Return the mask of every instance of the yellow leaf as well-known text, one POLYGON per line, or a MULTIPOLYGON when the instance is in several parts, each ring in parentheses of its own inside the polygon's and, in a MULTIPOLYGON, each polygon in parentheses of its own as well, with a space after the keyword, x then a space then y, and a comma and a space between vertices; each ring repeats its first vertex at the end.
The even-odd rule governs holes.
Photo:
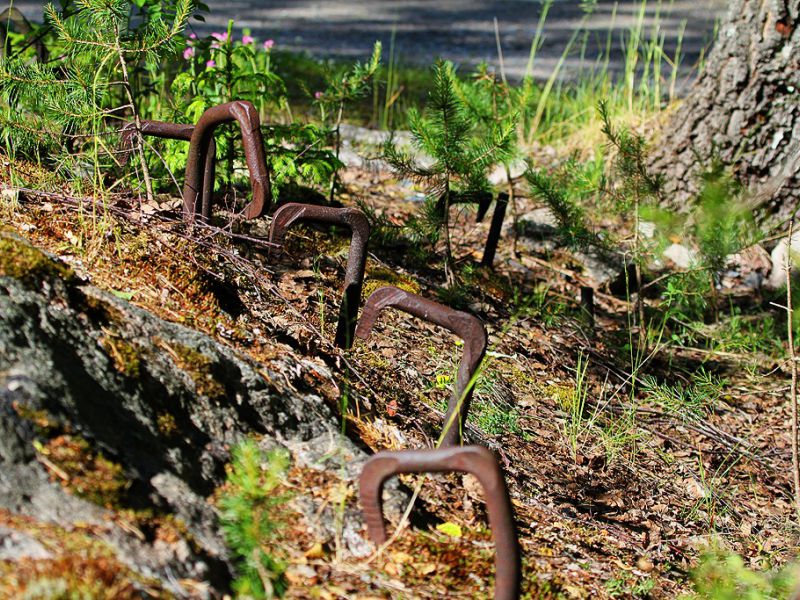
POLYGON ((436 529, 442 533, 451 537, 458 538, 462 537, 462 530, 460 526, 456 524, 450 522, 446 522, 436 526, 436 529))
POLYGON ((413 558, 410 554, 403 552, 400 551, 396 552, 392 552, 391 557, 394 562, 400 564, 407 564, 413 562, 413 558))
POLYGON ((305 553, 306 558, 314 559, 318 559, 324 557, 324 550, 320 542, 315 542, 305 553))

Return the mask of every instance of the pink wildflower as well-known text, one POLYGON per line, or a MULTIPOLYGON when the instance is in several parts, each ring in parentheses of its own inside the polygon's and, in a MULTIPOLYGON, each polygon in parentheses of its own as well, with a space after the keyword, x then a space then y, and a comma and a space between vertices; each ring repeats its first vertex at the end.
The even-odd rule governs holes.
POLYGON ((191 33, 189 36, 189 39, 194 40, 198 39, 197 38, 197 35, 195 33, 191 33))
POLYGON ((263 48, 268 51, 274 46, 274 40, 270 39, 269 39, 264 42, 263 43, 263 48))
POLYGON ((214 60, 210 60, 206 62, 206 68, 212 68, 216 66, 216 62, 214 60))
POLYGON ((188 60, 189 59, 195 55, 195 50, 192 46, 187 46, 184 50, 183 52, 183 56, 184 60, 188 60))
POLYGON ((323 92, 319 91, 316 91, 314 95, 314 96, 316 99, 320 99, 323 95, 323 92))
POLYGON ((248 45, 254 43, 255 39, 251 36, 246 34, 242 36, 242 44, 248 45))
POLYGON ((219 42, 225 42, 228 40, 228 36, 227 32, 221 33, 217 32, 215 32, 210 35, 219 42))

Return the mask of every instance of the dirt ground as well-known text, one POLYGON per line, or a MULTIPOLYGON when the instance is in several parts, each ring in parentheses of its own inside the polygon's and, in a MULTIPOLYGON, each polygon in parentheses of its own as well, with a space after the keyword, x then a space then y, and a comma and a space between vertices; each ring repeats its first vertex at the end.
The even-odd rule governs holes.
MULTIPOLYGON (((798 533, 787 526, 791 514, 785 365, 746 354, 702 352, 676 345, 646 364, 646 373, 670 382, 687 381, 703 368, 724 379, 723 393, 701 420, 645 402, 626 414, 629 365, 624 350, 627 303, 607 293, 599 293, 596 331, 593 336, 582 319, 576 291, 583 277, 572 255, 562 250, 514 254, 510 234, 501 241, 495 271, 475 270, 474 294, 463 301, 485 323, 490 336, 489 358, 476 390, 468 433, 469 441, 490 447, 500 455, 514 504, 524 558, 525 590, 530 597, 674 597, 688 589, 688 575, 700 551, 714 540, 743 555, 750 567, 767 568, 788 561, 798 533), (569 443, 570 402, 581 389, 587 394, 583 418, 594 413, 607 420, 606 439, 586 430, 569 443), (579 374, 581 361, 587 365, 583 382, 579 374), (525 308, 524 297, 539 299, 525 308)), ((261 360, 272 336, 290 342, 292 350, 340 366, 342 382, 319 393, 335 406, 347 405, 346 427, 352 437, 371 449, 430 447, 438 431, 460 349, 450 334, 399 312, 381 319, 371 340, 342 355, 331 344, 348 239, 312 229, 300 230, 290 237, 284 259, 269 262, 264 249, 241 238, 220 239, 215 251, 204 252, 193 290, 205 270, 223 275, 228 301, 232 295, 242 309, 231 328, 266 331, 265 341, 252 347, 227 337, 225 341, 261 360)), ((439 477, 424 482, 415 514, 416 527, 401 535, 386 553, 368 563, 339 551, 340 540, 314 538, 302 516, 286 542, 294 597, 366 597, 485 597, 491 588, 492 559, 480 489, 469 478, 439 477), (442 523, 457 524, 461 535, 452 536, 432 527, 442 523)), ((136 292, 134 303, 171 319, 146 255, 136 260, 136 270, 118 260, 115 249, 89 243, 90 252, 71 249, 70 238, 79 227, 74 212, 51 197, 44 204, 32 196, 8 222, 44 247, 79 260, 96 285, 136 292)), ((402 247, 371 246, 364 293, 388 283, 403 286, 435 299, 441 291, 442 275, 438 265, 418 262, 402 247)), ((408 201, 409 190, 388 173, 349 168, 345 175, 344 204, 365 203, 395 223, 405 219, 418 205, 408 201)), ((310 478, 302 474, 290 482, 297 494, 314 496, 330 506, 344 501, 357 507, 356 490, 329 473, 310 478)), ((489 223, 475 224, 472 211, 456 217, 454 254, 462 266, 478 260, 489 223)), ((144 223, 123 218, 131 204, 119 204, 121 240, 152 234, 169 236, 174 225, 157 221, 181 202, 169 200, 144 223)), ((241 233, 258 238, 266 223, 245 223, 241 233)), ((181 315, 196 310, 192 291, 181 299, 181 315)), ((163 261, 186 260, 168 253, 151 259, 163 273, 163 261)), ((219 285, 196 301, 206 307, 219 285)), ((522 196, 520 212, 536 207, 522 196)), ((410 478, 404 481, 410 489, 422 479, 410 478)))

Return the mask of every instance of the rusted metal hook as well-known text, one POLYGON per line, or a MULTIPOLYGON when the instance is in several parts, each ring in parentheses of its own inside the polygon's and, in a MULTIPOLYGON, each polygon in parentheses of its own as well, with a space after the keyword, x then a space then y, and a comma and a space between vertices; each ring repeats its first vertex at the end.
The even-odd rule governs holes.
MULTIPOLYGON (((481 262, 481 266, 492 267, 501 233, 509 198, 508 193, 502 192, 497 195, 494 211, 481 262)), ((481 222, 487 213, 493 200, 492 194, 488 192, 466 193, 450 193, 448 205, 461 204, 478 204, 476 222, 481 222)), ((444 215, 445 205, 445 196, 441 195, 437 202, 436 209, 440 215, 444 215)))
POLYGON ((367 460, 360 475, 359 486, 360 499, 369 535, 375 545, 379 546, 387 541, 387 535, 382 508, 382 487, 391 476, 401 473, 446 472, 465 472, 474 475, 482 485, 485 495, 488 515, 495 545, 495 600, 512 600, 519 597, 521 571, 520 554, 512 508, 504 478, 494 454, 480 445, 427 450, 382 451, 367 460))
POLYGON ((456 310, 433 301, 392 286, 387 286, 378 289, 370 295, 366 302, 355 333, 358 338, 368 340, 377 316, 384 308, 393 307, 445 328, 464 339, 464 350, 459 367, 454 392, 449 403, 442 436, 441 446, 449 446, 461 443, 463 429, 468 411, 474 385, 472 379, 485 354, 487 343, 487 336, 484 326, 478 318, 468 313, 456 310))
POLYGON ((338 208, 296 203, 289 203, 280 207, 274 215, 269 232, 269 242, 281 246, 287 231, 294 225, 301 222, 314 222, 336 224, 348 227, 351 231, 351 239, 345 276, 344 286, 335 340, 337 346, 348 350, 352 344, 357 321, 366 264, 367 243, 370 233, 370 225, 363 212, 354 208, 338 208))
POLYGON ((242 212, 245 218, 251 219, 260 216, 268 210, 271 202, 271 193, 269 176, 258 114, 253 104, 247 101, 235 101, 211 107, 205 111, 195 126, 191 136, 183 194, 184 206, 184 217, 191 222, 199 213, 204 220, 209 217, 202 202, 201 188, 204 184, 200 166, 206 163, 215 130, 219 125, 236 120, 241 129, 245 158, 248 167, 252 193, 252 199, 242 212))
MULTIPOLYGON (((141 124, 141 134, 166 139, 190 141, 195 128, 195 126, 187 124, 182 124, 151 120, 143 120, 141 124)), ((216 145, 212 136, 206 155, 202 183, 202 204, 201 213, 204 220, 209 221, 213 198, 216 161, 216 145)), ((132 149, 136 131, 134 123, 128 123, 121 131, 123 148, 132 149)))

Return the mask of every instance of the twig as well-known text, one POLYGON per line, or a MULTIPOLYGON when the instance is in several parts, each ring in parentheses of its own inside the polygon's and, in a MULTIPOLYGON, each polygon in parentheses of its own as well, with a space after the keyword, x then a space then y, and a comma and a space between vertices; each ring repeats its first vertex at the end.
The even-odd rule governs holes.
POLYGON ((791 387, 790 391, 791 413, 792 421, 791 428, 792 474, 795 496, 795 508, 798 519, 800 520, 800 459, 798 455, 798 419, 797 396, 797 379, 798 371, 794 343, 791 268, 792 264, 791 252, 794 222, 794 217, 792 217, 789 224, 785 265, 787 291, 786 292, 787 331, 789 355, 791 360, 791 387))

